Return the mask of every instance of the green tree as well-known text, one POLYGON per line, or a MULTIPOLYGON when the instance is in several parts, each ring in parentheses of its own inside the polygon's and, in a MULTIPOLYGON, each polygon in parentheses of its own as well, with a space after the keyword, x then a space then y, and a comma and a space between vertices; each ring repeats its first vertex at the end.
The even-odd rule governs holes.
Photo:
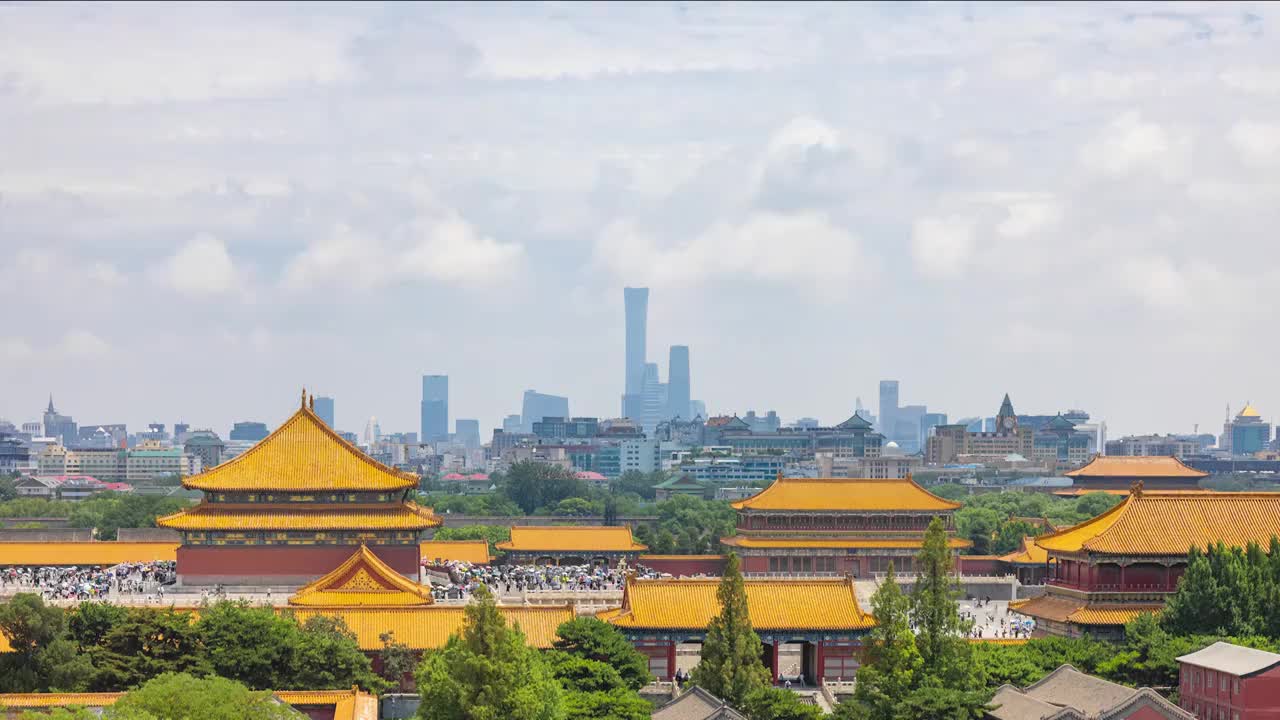
POLYGON ((616 627, 593 617, 579 617, 561 624, 557 630, 557 639, 553 641, 554 648, 577 657, 601 662, 617 672, 630 689, 637 690, 651 681, 647 658, 636 650, 616 627))
POLYGON ((97 494, 86 500, 76 503, 70 514, 70 525, 79 528, 95 528, 99 539, 115 540, 119 528, 156 527, 155 518, 170 514, 189 506, 191 502, 186 499, 151 495, 141 495, 108 492, 97 494))
POLYGON ((39 595, 28 593, 17 593, 7 604, 0 604, 0 633, 4 634, 15 652, 28 657, 33 657, 38 650, 52 642, 64 632, 66 619, 63 610, 57 607, 46 605, 39 595))
POLYGON ((1008 520, 1000 524, 998 532, 991 549, 992 554, 999 555, 1010 553, 1021 548, 1024 538, 1036 536, 1042 534, 1042 527, 1034 525, 1024 520, 1008 520))
POLYGON ((1001 514, 996 510, 987 507, 967 506, 955 512, 955 520, 958 534, 973 543, 967 552, 977 555, 988 555, 993 553, 993 537, 996 533, 1001 523, 1001 514))
POLYGON ((474 601, 465 608, 466 618, 461 634, 452 636, 442 649, 427 653, 415 676, 422 701, 417 716, 429 720, 563 720, 565 716, 564 702, 560 685, 552 675, 539 652, 527 646, 522 631, 507 626, 490 593, 482 585, 475 594, 474 601))
POLYGON ((413 671, 415 662, 415 654, 407 645, 396 640, 393 631, 380 634, 379 639, 383 646, 379 653, 380 673, 383 679, 389 682, 395 691, 404 692, 407 687, 406 677, 413 671))
POLYGON ((67 708, 53 708, 49 712, 39 711, 29 711, 21 714, 18 720, 101 720, 101 716, 90 710, 80 707, 69 707, 67 708))
POLYGON ((902 699, 899 711, 900 717, 912 720, 978 720, 986 716, 988 712, 994 708, 988 704, 989 693, 983 689, 974 689, 970 690, 941 686, 936 683, 930 683, 914 691, 902 699))
POLYGON ((692 678, 694 683, 736 707, 743 707, 748 695, 757 690, 771 686, 771 675, 763 665, 761 641, 753 629, 749 615, 744 583, 737 554, 730 553, 716 596, 722 611, 711 620, 706 632, 699 664, 693 669, 692 678))
POLYGON ((518 506, 527 514, 532 514, 537 509, 552 506, 567 498, 574 497, 586 497, 588 493, 585 483, 577 479, 569 470, 559 466, 529 461, 514 463, 501 479, 500 487, 503 494, 518 506))
POLYGON ((654 500, 656 493, 654 487, 667 479, 666 473, 659 471, 652 473, 645 473, 638 471, 632 470, 624 473, 617 479, 612 482, 610 486, 611 491, 616 494, 631 493, 647 500, 654 500))
POLYGON ((708 554, 720 554, 720 538, 733 534, 736 520, 736 513, 726 500, 708 500, 686 495, 678 495, 657 504, 658 526, 651 549, 653 553, 708 554), (666 547, 669 536, 670 546, 666 547))
POLYGON ((605 662, 554 649, 545 653, 549 668, 564 690, 564 704, 567 720, 593 720, 600 718, 615 720, 643 720, 649 717, 652 706, 627 685, 618 671, 605 662))
POLYGON ((556 504, 552 512, 553 515, 571 517, 587 517, 600 514, 592 501, 581 497, 572 497, 562 500, 556 504))
POLYGON ((126 618, 127 613, 124 607, 104 602, 84 601, 67 614, 67 626, 71 638, 76 641, 81 649, 85 650, 99 645, 111 630, 126 618))
MULTIPOLYGON (((1175 634, 1188 635, 1200 632, 1224 630, 1231 616, 1226 591, 1220 585, 1208 555, 1196 547, 1191 547, 1186 568, 1179 581, 1177 591, 1167 600, 1162 616, 1164 627, 1175 634)), ((1210 547, 1209 552, 1213 553, 1214 549, 1210 547)))
POLYGON ((942 687, 965 690, 974 689, 977 679, 971 655, 971 645, 965 637, 970 626, 960 618, 957 603, 960 593, 957 579, 953 573, 954 560, 947 533, 941 519, 935 517, 928 527, 916 565, 918 572, 911 597, 911 615, 918 629, 916 645, 928 673, 938 679, 942 687))
POLYGON ((205 655, 200 638, 189 613, 168 609, 129 608, 125 619, 108 632, 94 656, 97 671, 91 685, 95 691, 117 691, 138 686, 151 679, 167 673, 185 673, 197 676, 212 675, 212 669, 205 655))
POLYGON ((309 690, 347 688, 357 685, 371 692, 380 693, 386 689, 386 683, 373 671, 371 659, 360 649, 355 636, 340 617, 313 615, 302 624, 292 664, 293 675, 289 687, 293 689, 309 690))
POLYGON ((16 485, 14 479, 9 475, 0 476, 0 502, 12 500, 17 497, 16 485))
POLYGON ((293 688, 293 662, 299 639, 299 626, 289 618, 280 616, 272 608, 250 606, 246 601, 233 602, 218 602, 201 611, 194 627, 212 671, 219 676, 242 683, 252 689, 293 688))
POLYGON ((105 711, 103 716, 105 720, 236 720, 300 720, 306 717, 289 706, 276 702, 268 691, 251 691, 242 684, 220 677, 200 678, 185 674, 166 673, 150 680, 138 689, 127 693, 105 711))
POLYGON ((891 563, 887 575, 872 597, 872 613, 876 620, 876 626, 872 631, 867 649, 867 662, 858 672, 855 696, 846 713, 851 715, 856 706, 867 720, 890 720, 896 716, 899 701, 917 686, 923 660, 916 646, 915 637, 910 624, 911 602, 898 585, 891 563))

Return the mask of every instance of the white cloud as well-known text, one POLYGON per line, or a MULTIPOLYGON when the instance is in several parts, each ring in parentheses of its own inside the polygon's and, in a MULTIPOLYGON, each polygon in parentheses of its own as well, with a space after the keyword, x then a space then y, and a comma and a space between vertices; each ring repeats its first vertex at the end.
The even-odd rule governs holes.
POLYGON ((29 343, 24 339, 19 337, 0 338, 0 358, 4 358, 8 360, 15 361, 23 360, 31 357, 34 353, 33 349, 29 343))
POLYGON ((82 329, 71 329, 64 335, 59 345, 59 349, 64 355, 84 359, 97 359, 111 352, 111 345, 90 331, 82 329))
POLYGON ((1268 165, 1280 160, 1280 124, 1264 123, 1249 121, 1241 121, 1234 124, 1228 134, 1228 140, 1246 163, 1258 165, 1268 165))
POLYGON ((1144 120, 1139 112, 1123 113, 1106 126, 1096 137, 1081 148, 1081 160, 1087 167, 1113 177, 1121 177, 1143 171, 1150 171, 1168 179, 1183 171, 1186 153, 1190 150, 1190 140, 1157 123, 1144 120))
POLYGON ((203 234, 190 240, 164 261, 151 269, 152 278, 159 283, 189 297, 204 297, 221 295, 239 289, 240 285, 237 270, 224 242, 218 238, 203 234))
POLYGON ((629 283, 646 283, 660 287, 695 287, 706 281, 730 279, 738 283, 751 280, 764 281, 830 298, 843 297, 851 288, 855 275, 862 270, 858 239, 848 231, 833 224, 825 214, 813 212, 786 214, 756 211, 740 222, 719 222, 684 243, 662 245, 631 222, 618 222, 605 229, 597 241, 593 255, 596 263, 612 271, 619 279, 629 283))
POLYGON ((90 279, 102 285, 110 287, 117 287, 122 285, 126 282, 125 278, 114 265, 108 262, 99 261, 90 264, 87 273, 90 279))
POLYGON ((974 220, 960 216, 943 217, 925 217, 917 219, 913 224, 911 244, 912 255, 918 271, 925 275, 935 277, 949 277, 963 274, 975 250, 974 220))
POLYGON ((1248 67, 1244 67, 1225 71, 1219 75, 1220 79, 1227 87, 1247 94, 1268 95, 1280 94, 1280 71, 1272 68, 1248 67))
POLYGON ((1008 203, 1008 217, 997 225, 996 229, 1002 236, 1010 238, 1022 238, 1034 236, 1053 227, 1062 219, 1063 211, 1059 204, 1050 198, 1033 198, 1008 203))

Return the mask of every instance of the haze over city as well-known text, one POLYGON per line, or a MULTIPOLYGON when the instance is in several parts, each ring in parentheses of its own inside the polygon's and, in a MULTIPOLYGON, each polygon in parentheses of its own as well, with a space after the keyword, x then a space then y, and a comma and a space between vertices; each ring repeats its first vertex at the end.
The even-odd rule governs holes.
POLYGON ((1273 5, 737 5, 13 5, 0 8, 0 295, 9 311, 0 334, 0 418, 35 420, 53 392, 60 410, 84 422, 185 422, 223 432, 237 420, 282 421, 302 386, 338 400, 338 426, 356 432, 374 415, 386 432, 418 430, 421 375, 448 374, 451 417, 478 418, 485 438, 531 389, 569 397, 572 415, 617 417, 624 367, 622 287, 649 286, 648 358, 665 368, 668 346, 689 345, 693 395, 714 415, 774 410, 787 422, 806 415, 836 424, 851 415, 856 397, 874 408, 879 379, 900 379, 903 403, 925 403, 954 417, 993 415, 1007 391, 1021 412, 1049 414, 1079 406, 1121 433, 1215 431, 1248 400, 1270 420, 1277 408, 1270 291, 1278 277, 1276 168, 1280 162, 1280 53, 1273 5))

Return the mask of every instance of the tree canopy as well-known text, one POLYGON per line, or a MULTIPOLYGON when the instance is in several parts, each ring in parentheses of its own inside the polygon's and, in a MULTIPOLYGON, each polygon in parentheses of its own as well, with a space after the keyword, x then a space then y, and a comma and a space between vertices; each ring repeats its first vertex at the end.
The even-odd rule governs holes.
POLYGON ((197 677, 187 674, 166 673, 150 680, 141 687, 126 694, 104 712, 104 720, 190 720, 197 718, 204 720, 303 720, 306 716, 294 709, 275 700, 269 691, 251 691, 242 684, 221 677, 197 677))

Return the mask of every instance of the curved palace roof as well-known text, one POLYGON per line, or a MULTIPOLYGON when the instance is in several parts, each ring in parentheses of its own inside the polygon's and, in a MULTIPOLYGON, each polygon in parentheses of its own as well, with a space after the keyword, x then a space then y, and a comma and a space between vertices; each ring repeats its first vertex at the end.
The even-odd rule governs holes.
POLYGON ((276 430, 244 453, 205 472, 183 479, 186 488, 210 491, 401 491, 417 487, 418 476, 396 470, 377 462, 343 439, 305 405, 276 430))
POLYGON ((1207 477, 1207 473, 1188 466, 1175 457, 1169 456, 1104 456, 1098 455, 1081 468, 1064 473, 1066 477, 1079 478, 1104 477, 1123 478, 1179 478, 1196 479, 1207 477))
MULTIPOLYGON (((758 630, 842 630, 865 629, 874 626, 874 619, 859 607, 852 578, 794 580, 786 579, 744 580, 751 626, 758 630)), ((703 629, 723 610, 716 595, 721 579, 639 579, 628 577, 622 608, 599 613, 598 617, 619 627, 670 629, 703 629)))
POLYGON ((422 530, 441 525, 442 521, 432 514, 432 510, 407 501, 372 505, 319 504, 245 504, 205 503, 156 519, 157 526, 184 531, 240 531, 389 530, 422 530))
POLYGON ((409 580, 390 567, 362 544, 353 555, 334 570, 299 589, 289 600, 290 606, 429 606, 433 601, 430 588, 409 580))
POLYGON ((495 547, 500 550, 522 552, 644 552, 648 547, 635 541, 629 526, 511 526, 510 540, 498 543, 495 547))
POLYGON ((1193 544, 1202 548, 1220 541, 1229 546, 1244 546, 1251 542, 1267 545, 1273 535, 1280 535, 1280 493, 1191 491, 1177 492, 1144 491, 1139 488, 1113 508, 1092 519, 1066 529, 1037 537, 1036 544, 1050 552, 1088 552, 1135 555, 1185 555, 1193 544))
POLYGON ((766 489, 749 498, 732 503, 735 509, 764 510, 824 511, 946 511, 961 507, 961 503, 950 501, 932 494, 909 479, 797 478, 780 477, 766 489))

